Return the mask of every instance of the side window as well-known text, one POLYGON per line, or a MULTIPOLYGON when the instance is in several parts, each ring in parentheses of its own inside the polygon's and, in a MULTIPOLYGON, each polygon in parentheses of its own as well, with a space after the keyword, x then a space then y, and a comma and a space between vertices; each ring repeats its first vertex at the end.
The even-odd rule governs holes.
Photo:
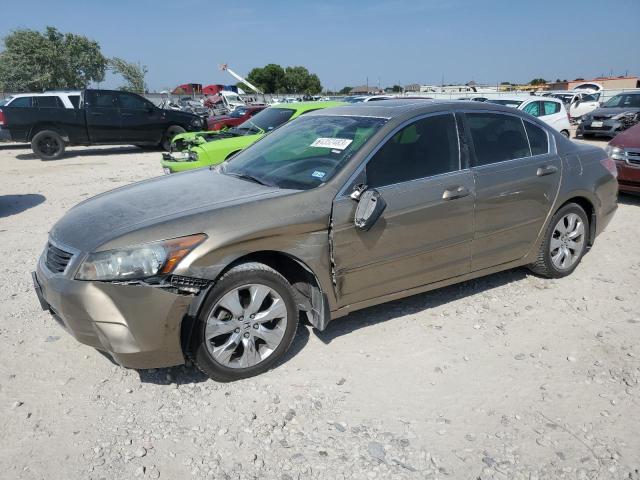
POLYGON ((72 104, 75 109, 79 109, 80 97, 79 95, 69 95, 68 98, 69 100, 72 104))
POLYGON ((9 104, 9 106, 14 107, 31 107, 32 105, 32 98, 34 97, 19 97, 15 99, 9 104))
POLYGON ((535 101, 537 102, 532 102, 528 104, 522 109, 523 111, 536 117, 538 117, 542 115, 541 108, 541 103, 543 102, 539 102, 535 101))
POLYGON ((116 94, 113 92, 95 92, 93 102, 93 106, 97 108, 117 108, 116 103, 116 94))
POLYGON ((118 96, 120 107, 127 109, 144 110, 148 108, 148 103, 146 100, 139 96, 127 93, 119 93, 118 96))
POLYGON ((531 147, 532 155, 538 155, 547 154, 549 150, 548 143, 548 139, 547 134, 545 130, 527 121, 524 122, 526 131, 529 141, 531 147))
POLYGON ((460 166, 459 150, 456 125, 453 114, 443 114, 425 118, 417 121, 403 128, 387 141, 369 162, 366 168, 367 184, 373 187, 380 187, 459 170, 460 166))
POLYGON ((64 108, 64 107, 59 97, 55 96, 38 96, 40 97, 35 97, 35 99, 39 108, 64 108))
POLYGON ((544 104, 544 115, 551 115, 560 112, 560 104, 556 102, 545 101, 544 104))
POLYGON ((503 114, 491 113, 467 113, 465 116, 474 145, 476 165, 480 166, 498 162, 530 156, 530 151, 522 120, 517 117, 503 114))

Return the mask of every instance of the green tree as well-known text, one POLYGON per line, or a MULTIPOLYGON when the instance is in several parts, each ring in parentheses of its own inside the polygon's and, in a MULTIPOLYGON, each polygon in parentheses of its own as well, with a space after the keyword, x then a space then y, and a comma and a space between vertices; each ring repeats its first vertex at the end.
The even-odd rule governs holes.
POLYGON ((59 32, 56 28, 48 26, 44 33, 27 29, 16 30, 4 38, 4 49, 0 54, 0 89, 16 91, 37 91, 47 89, 75 89, 84 88, 92 82, 101 82, 104 78, 108 61, 102 54, 98 43, 84 36, 59 32))
POLYGON ((350 93, 353 88, 354 87, 346 86, 339 91, 340 94, 347 95, 350 93))
POLYGON ((117 57, 109 59, 109 65, 113 72, 121 75, 127 83, 119 89, 139 93, 143 93, 146 91, 145 76, 148 71, 147 67, 138 63, 131 63, 117 57))
POLYGON ((393 85, 391 89, 392 92, 397 93, 398 93, 402 92, 402 87, 399 85, 393 85))
POLYGON ((316 74, 311 74, 308 69, 302 66, 295 66, 293 67, 287 67, 285 70, 284 84, 283 85, 286 92, 291 93, 318 94, 323 90, 319 78, 316 74))
POLYGON ((277 93, 283 90, 283 83, 285 72, 281 66, 276 64, 269 64, 264 67, 257 67, 251 70, 247 76, 247 80, 265 93, 271 94, 272 93, 277 93))
POLYGON ((545 79, 541 78, 535 78, 530 82, 528 83, 531 85, 543 85, 547 83, 547 82, 545 79))

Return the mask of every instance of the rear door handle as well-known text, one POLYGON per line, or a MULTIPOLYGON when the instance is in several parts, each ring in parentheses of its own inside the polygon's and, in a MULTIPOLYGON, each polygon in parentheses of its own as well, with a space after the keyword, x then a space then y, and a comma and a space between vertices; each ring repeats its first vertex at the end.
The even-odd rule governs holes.
POLYGON ((446 189, 443 193, 442 198, 445 200, 451 200, 464 197, 469 195, 470 193, 469 189, 464 186, 459 186, 446 189))
POLYGON ((557 173, 558 169, 556 166, 551 165, 547 165, 538 168, 536 173, 539 177, 553 174, 557 173))

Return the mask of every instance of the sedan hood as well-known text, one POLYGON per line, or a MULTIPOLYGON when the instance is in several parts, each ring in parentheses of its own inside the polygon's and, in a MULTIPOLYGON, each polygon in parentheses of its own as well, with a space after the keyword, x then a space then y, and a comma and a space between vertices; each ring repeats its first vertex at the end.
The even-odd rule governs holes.
POLYGON ((640 124, 638 124, 622 132, 615 137, 608 145, 615 146, 621 148, 636 148, 640 149, 640 124))
MULTIPOLYGON (((175 220, 180 217, 274 196, 282 195, 289 191, 261 185, 215 172, 208 169, 200 169, 189 172, 160 177, 136 183, 110 191, 87 200, 75 206, 61 219, 55 224, 50 233, 51 238, 57 242, 85 252, 91 252, 104 243, 135 230, 175 220)), ((195 232, 184 232, 185 236, 195 232)))

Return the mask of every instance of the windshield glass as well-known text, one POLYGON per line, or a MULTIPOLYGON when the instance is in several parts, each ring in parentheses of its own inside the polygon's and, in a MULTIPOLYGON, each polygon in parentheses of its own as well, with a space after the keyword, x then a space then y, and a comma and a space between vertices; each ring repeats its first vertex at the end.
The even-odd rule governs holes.
POLYGON ((520 105, 521 105, 522 101, 517 100, 495 99, 494 99, 487 100, 487 103, 491 103, 496 104, 503 105, 516 108, 520 105))
POLYGON ((294 115, 294 110, 286 108, 275 108, 268 108, 242 123, 238 128, 238 130, 245 130, 254 133, 268 132, 275 129, 289 120, 294 115))
POLYGON ((640 94, 620 94, 616 95, 607 101, 603 106, 605 108, 623 108, 627 107, 636 108, 640 108, 640 94))
POLYGON ((304 190, 313 188, 327 181, 341 169, 346 163, 379 128, 385 123, 386 119, 366 117, 332 116, 316 115, 301 117, 272 133, 223 164, 222 173, 252 179, 256 182, 281 188, 300 189, 304 190))

